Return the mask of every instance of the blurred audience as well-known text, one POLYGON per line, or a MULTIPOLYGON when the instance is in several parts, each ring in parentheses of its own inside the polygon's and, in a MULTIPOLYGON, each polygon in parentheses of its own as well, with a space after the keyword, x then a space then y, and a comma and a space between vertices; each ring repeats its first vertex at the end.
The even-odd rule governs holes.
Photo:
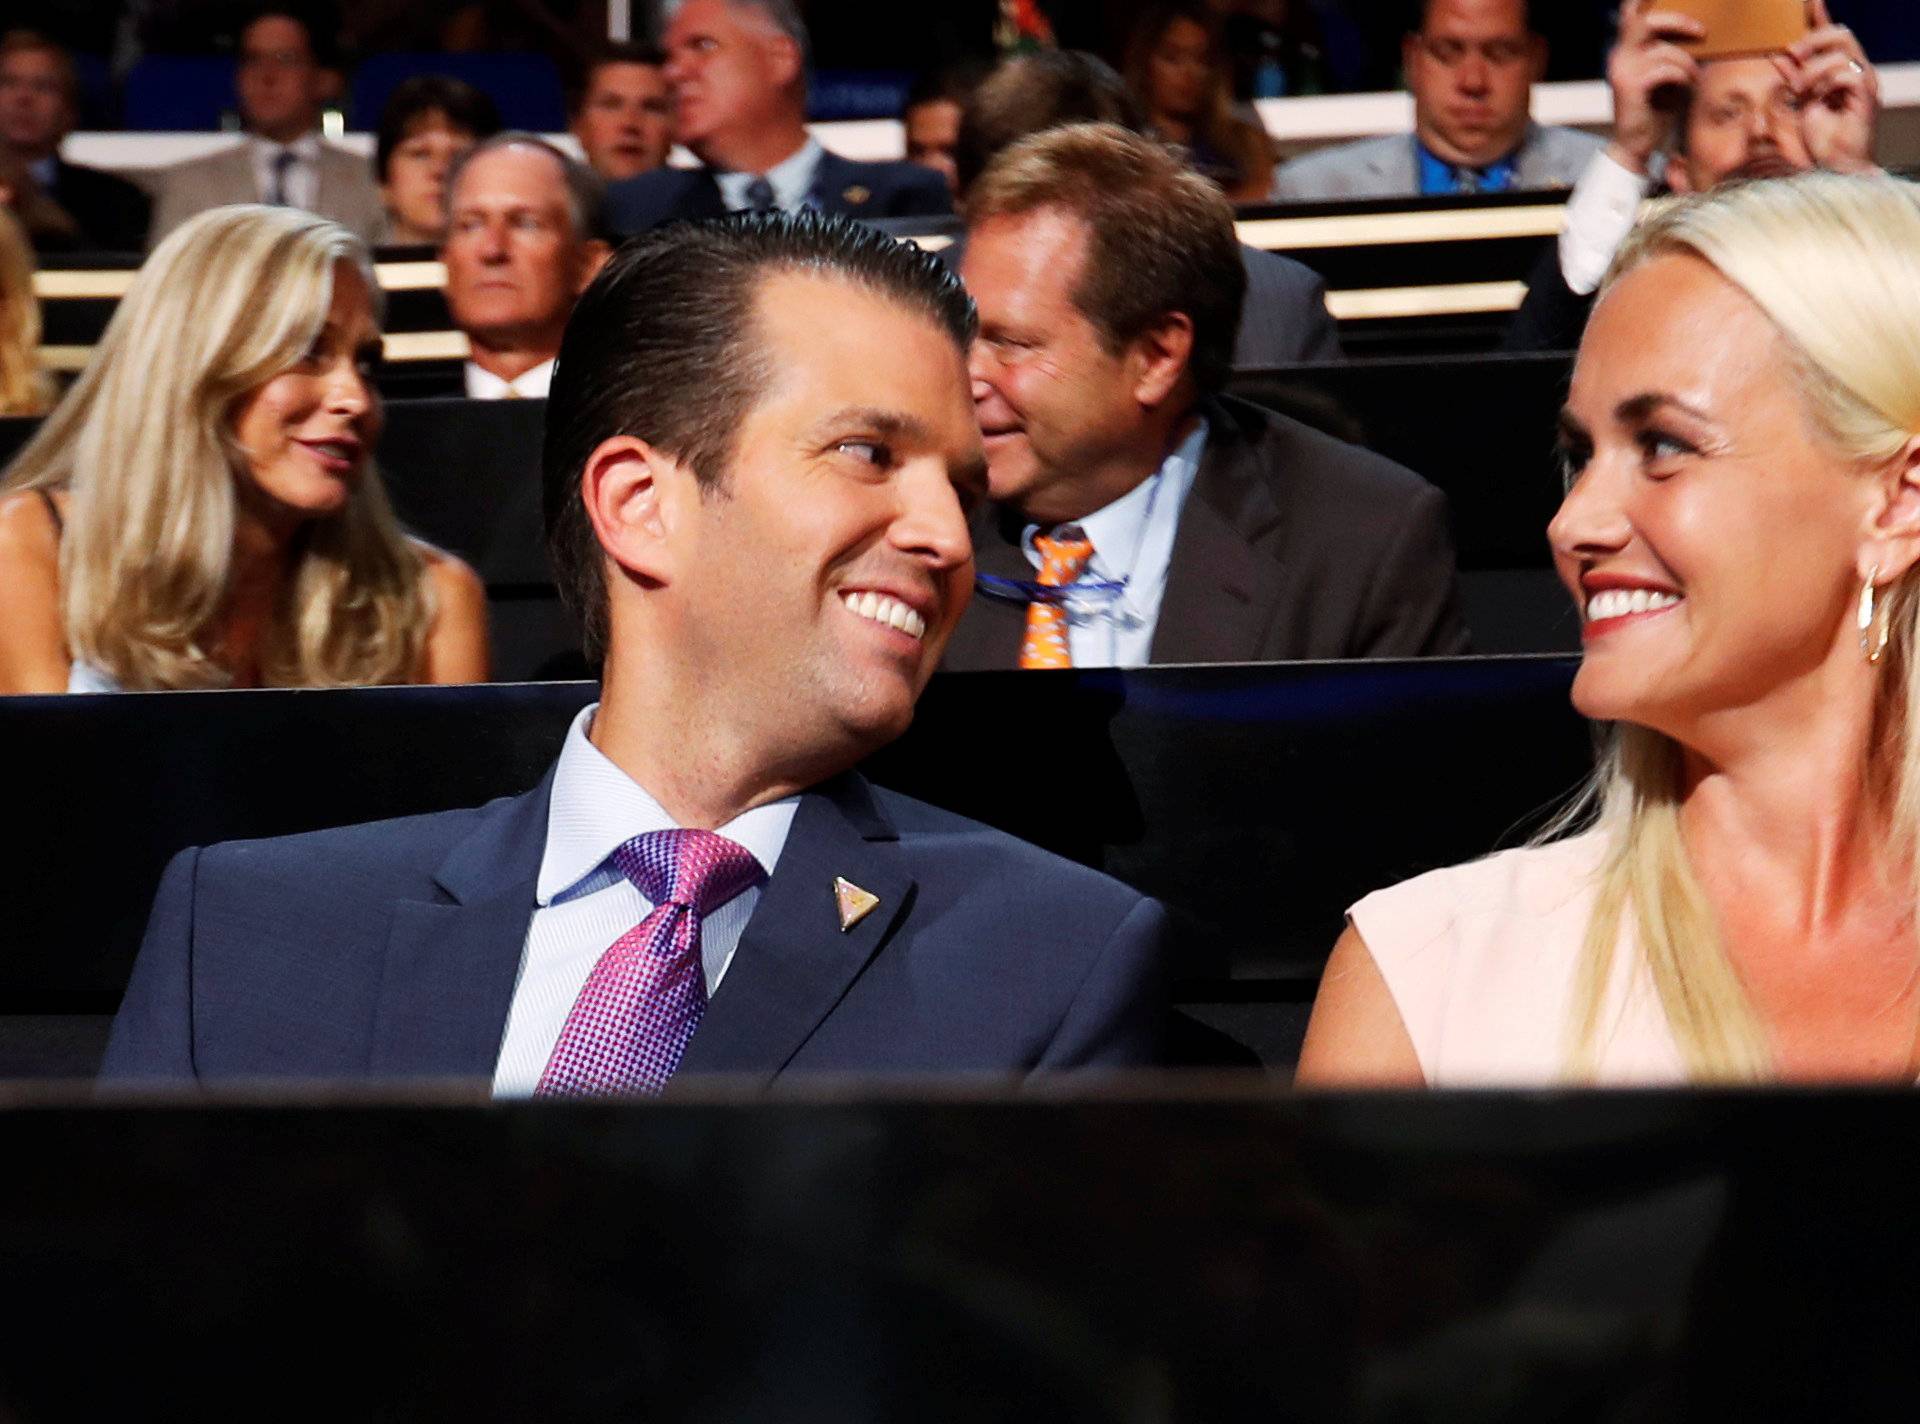
POLYGON ((38 361, 42 319, 33 284, 34 260, 28 241, 19 223, 0 210, 0 416, 35 415, 48 408, 52 388, 38 361))
POLYGON ((244 142, 169 168, 160 175, 150 237, 155 244, 192 215, 220 205, 255 202, 299 208, 331 218, 370 242, 383 222, 381 198, 363 157, 321 141, 319 127, 324 105, 338 93, 340 77, 325 34, 317 34, 296 14, 269 8, 258 13, 242 30, 235 89, 247 136, 244 142))
POLYGON ((447 229, 446 179, 459 155, 501 130, 498 111, 490 96, 458 79, 433 74, 411 77, 395 87, 384 106, 376 134, 375 173, 385 211, 378 245, 439 245, 447 229))
POLYGON ((794 0, 684 0, 674 10, 664 32, 667 78, 673 98, 674 138, 698 157, 701 166, 691 170, 663 168, 613 185, 608 194, 609 213, 616 231, 633 234, 671 220, 719 216, 728 211, 798 210, 805 207, 856 218, 944 215, 953 210, 947 185, 938 173, 911 163, 851 161, 825 150, 806 128, 809 40, 794 0))
POLYGON ((664 71, 665 56, 653 47, 634 44, 614 44, 595 57, 573 99, 569 128, 581 145, 588 165, 608 183, 628 179, 664 166, 672 144, 672 107, 664 71))
POLYGON ((1183 150, 1197 170, 1220 186, 1236 202, 1262 202, 1271 187, 1275 156, 1266 132, 1255 119, 1235 110, 1229 68, 1208 8, 1201 0, 1164 0, 1147 6, 1139 16, 1127 48, 1125 71, 1127 82, 1145 115, 1148 131, 1183 150))
POLYGON ((1272 195, 1277 202, 1427 196, 1569 187, 1604 141, 1576 130, 1535 125, 1530 116, 1532 86, 1545 75, 1548 44, 1533 25, 1530 0, 1423 0, 1420 28, 1403 40, 1404 73, 1414 101, 1414 134, 1361 140, 1306 154, 1281 165, 1275 172, 1272 195))
POLYGON ((545 398, 564 329, 577 298, 598 272, 612 250, 604 237, 603 190, 596 174, 535 135, 510 130, 481 143, 459 160, 449 181, 450 226, 441 253, 446 269, 446 300, 454 324, 467 336, 472 350, 463 372, 463 394, 476 399, 545 398))
POLYGON ((1233 96, 1240 101, 1317 94, 1328 89, 1323 42, 1317 13, 1308 0, 1243 0, 1222 21, 1222 43, 1233 75, 1233 96))
POLYGON ((14 31, 0 38, 0 161, 12 160, 4 175, 14 190, 9 202, 40 250, 85 250, 136 253, 144 248, 151 203, 141 190, 117 175, 64 161, 60 147, 79 119, 79 86, 72 59, 62 47, 30 31, 14 31), (50 209, 23 195, 36 192, 44 197, 50 209), (12 164, 24 169, 27 181, 22 183, 12 164))
MULTIPOLYGON (((1144 122, 1121 76, 1099 58, 1082 52, 1052 50, 1017 57, 1003 63, 979 88, 964 114, 955 156, 964 209, 966 191, 998 154, 1024 138, 1062 125, 1084 122, 1111 123, 1137 132, 1144 122)), ((1252 368, 1341 359, 1336 327, 1326 308, 1324 281, 1307 266, 1281 255, 1241 244, 1239 249, 1247 286, 1232 359, 1235 366, 1252 368)), ((964 261, 965 238, 943 253, 957 267, 964 261)))
POLYGON ((41 254, 70 253, 83 250, 86 244, 78 225, 69 213, 45 193, 25 163, 10 153, 0 149, 0 211, 6 211, 18 225, 32 250, 41 254))
POLYGON ((381 352, 368 250, 339 225, 294 210, 241 205, 192 218, 155 251, 116 310, 92 363, 7 472, 0 504, 0 692, 471 681, 488 674, 484 589, 466 566, 401 534, 370 458, 382 419, 369 372, 381 352))
POLYGON ((1045 132, 1005 150, 967 191, 968 243, 960 272, 981 313, 969 366, 994 503, 974 525, 979 593, 949 645, 948 666, 963 669, 1408 656, 1466 650, 1444 499, 1434 488, 1386 459, 1224 394, 1246 279, 1228 202, 1162 144, 1112 125, 1074 125, 1045 132))
POLYGON ((964 107, 990 71, 991 64, 976 59, 924 73, 909 90, 902 112, 905 161, 939 171, 947 181, 951 191, 957 192, 959 183, 955 155, 964 107))
POLYGON ((1575 347, 1607 267, 1637 221, 1643 201, 1661 179, 1676 193, 1704 191, 1733 180, 1773 178, 1818 167, 1841 173, 1872 173, 1880 102, 1877 74, 1851 30, 1831 23, 1824 0, 1813 0, 1810 32, 1785 53, 1699 61, 1684 46, 1703 34, 1692 17, 1638 2, 1622 12, 1620 36, 1607 65, 1615 118, 1611 142, 1589 162, 1570 199, 1560 240, 1536 271, 1507 339, 1510 350, 1563 350, 1575 347))
POLYGON ((1920 557, 1920 189, 1888 178, 1813 173, 1729 187, 1666 206, 1628 239, 1586 329, 1561 424, 1568 493, 1548 532, 1560 573, 1583 616, 1584 655, 1572 691, 1576 708, 1615 731, 1578 834, 1430 874, 1360 900, 1326 970, 1300 1066, 1301 1081, 1449 1086, 1868 1079, 1912 1088, 1920 1062, 1916 844, 1920 844, 1920 601, 1914 569, 1920 557))

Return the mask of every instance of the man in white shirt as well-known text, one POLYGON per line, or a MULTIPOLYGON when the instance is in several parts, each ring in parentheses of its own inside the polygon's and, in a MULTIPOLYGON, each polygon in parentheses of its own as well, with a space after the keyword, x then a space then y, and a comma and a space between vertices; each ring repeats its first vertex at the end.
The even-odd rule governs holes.
POLYGON ((1852 31, 1829 21, 1824 0, 1813 0, 1810 31, 1787 52, 1699 60, 1685 47, 1704 33, 1693 18, 1640 3, 1622 9, 1620 33, 1607 67, 1615 111, 1612 141, 1588 164, 1568 202, 1565 224, 1555 250, 1536 273, 1507 340, 1510 350, 1557 350, 1577 346, 1593 298, 1614 256, 1637 222, 1642 204, 1662 180, 1673 193, 1702 192, 1729 181, 1781 176, 1817 167, 1844 173, 1873 172, 1879 96, 1877 75, 1852 31))
POLYGON ((576 300, 608 258, 610 247, 601 235, 600 184, 591 172, 533 134, 509 131, 478 144, 457 163, 448 179, 449 229, 440 254, 447 272, 445 294, 453 324, 467 336, 471 350, 463 371, 464 394, 475 399, 545 398, 567 320, 576 300))
POLYGON ((699 169, 660 168, 614 185, 607 196, 611 223, 621 234, 643 231, 668 221, 720 216, 729 211, 814 209, 846 216, 874 218, 946 215, 952 210, 945 178, 914 163, 849 161, 824 149, 806 128, 810 40, 794 0, 683 0, 671 7, 664 34, 665 75, 672 94, 675 139, 701 160, 699 169))
POLYGON ((243 28, 235 83, 240 111, 249 136, 241 144, 169 168, 160 179, 148 244, 156 244, 186 219, 215 206, 253 202, 299 207, 331 218, 371 241, 382 220, 383 208, 366 159, 322 142, 318 129, 324 104, 338 92, 339 74, 318 50, 317 38, 302 18, 268 9, 243 28))
POLYGON ((969 368, 996 507, 974 522, 979 593, 949 647, 948 666, 958 670, 1419 655, 1466 650, 1444 499, 1433 487, 1386 459, 1224 394, 1247 280, 1226 198, 1157 142, 1108 123, 1051 128, 1003 150, 967 189, 968 234, 961 273, 981 312, 969 368))

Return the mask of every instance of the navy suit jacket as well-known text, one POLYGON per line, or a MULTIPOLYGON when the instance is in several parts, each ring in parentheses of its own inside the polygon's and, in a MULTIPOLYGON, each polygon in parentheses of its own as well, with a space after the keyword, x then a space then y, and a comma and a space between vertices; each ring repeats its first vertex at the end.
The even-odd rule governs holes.
MULTIPOLYGON (((851 772, 803 796, 778 864, 681 1064, 680 1075, 722 1073, 763 1081, 782 1073, 1001 1073, 1154 1062, 1167 1001, 1160 987, 1161 907, 1126 886, 981 825, 880 789, 851 772), (836 875, 879 896, 879 906, 847 932, 840 931, 832 887, 836 875)), ((182 1080, 490 1078, 495 1068, 530 919, 547 827, 551 774, 534 792, 471 809, 181 852, 167 869, 101 1071, 106 1080, 182 1080)))
MULTIPOLYGON (((933 170, 906 162, 867 162, 850 160, 823 150, 808 197, 813 206, 823 212, 851 218, 928 217, 952 214, 951 197, 943 177, 933 170)), ((606 212, 612 228, 626 237, 672 221, 725 217, 727 210, 711 169, 657 169, 611 185, 606 194, 606 212)))

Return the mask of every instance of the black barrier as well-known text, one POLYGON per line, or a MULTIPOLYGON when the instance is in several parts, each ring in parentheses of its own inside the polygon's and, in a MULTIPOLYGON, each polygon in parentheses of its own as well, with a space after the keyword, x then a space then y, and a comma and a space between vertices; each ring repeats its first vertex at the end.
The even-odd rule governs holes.
POLYGON ((912 1421, 1665 1421, 1747 1418, 1907 1420, 1920 1378, 1911 1340, 1920 1257, 1911 1204, 1920 1134, 1907 1093, 1336 1096, 957 1097, 950 1088, 919 1100, 853 1097, 659 1106, 79 1108, 19 1097, 1 1117, 0 1270, 16 1303, 0 1345, 0 1414, 31 1421, 167 1418, 912 1421))
MULTIPOLYGON (((1553 658, 1518 658, 937 676, 908 735, 871 762, 873 779, 1103 869, 1164 900, 1173 911, 1175 970, 1197 1020, 1268 1062, 1289 1058, 1321 963, 1352 899, 1412 873, 1486 853, 1564 797, 1590 765, 1589 734, 1566 702, 1572 664, 1553 658), (1031 760, 1040 737, 1050 746, 1043 767, 1031 760)), ((0 1014, 20 1017, 0 1069, 43 1072, 98 1049, 98 1016, 111 1012, 124 985, 162 866, 180 848, 478 803, 532 787, 557 751, 571 716, 595 694, 590 683, 516 686, 0 699, 0 740, 31 751, 10 774, 9 813, 32 835, 33 853, 0 864, 7 953, 0 957, 0 1014)))

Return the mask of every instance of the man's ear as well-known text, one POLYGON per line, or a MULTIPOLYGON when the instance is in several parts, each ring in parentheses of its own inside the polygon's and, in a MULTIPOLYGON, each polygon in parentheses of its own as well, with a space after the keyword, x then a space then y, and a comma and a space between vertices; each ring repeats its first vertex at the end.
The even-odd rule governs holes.
POLYGON ((1876 565, 1882 586, 1903 576, 1920 561, 1920 435, 1908 440, 1882 477, 1879 497, 1875 502, 1860 552, 1858 574, 1864 579, 1876 565))
POLYGON ((800 47, 786 34, 773 34, 763 39, 774 89, 783 89, 800 83, 803 66, 800 47))
POLYGON ((609 243, 600 239, 589 239, 581 245, 581 260, 575 288, 576 298, 583 293, 597 276, 610 258, 613 250, 609 243))
POLYGON ((1175 311, 1164 314, 1132 343, 1134 396, 1140 405, 1150 409, 1158 407, 1171 397, 1190 368, 1195 336, 1193 322, 1187 314, 1175 311))
POLYGON ((1528 61, 1530 68, 1530 83, 1537 84, 1543 82, 1547 73, 1550 57, 1550 47, 1545 37, 1537 34, 1531 34, 1528 38, 1528 61))
POLYGON ((671 584, 677 570, 675 530, 683 524, 685 499, 697 496, 691 472, 671 457, 636 437, 615 436, 600 443, 587 458, 581 473, 581 494, 587 517, 607 558, 648 588, 671 584))

